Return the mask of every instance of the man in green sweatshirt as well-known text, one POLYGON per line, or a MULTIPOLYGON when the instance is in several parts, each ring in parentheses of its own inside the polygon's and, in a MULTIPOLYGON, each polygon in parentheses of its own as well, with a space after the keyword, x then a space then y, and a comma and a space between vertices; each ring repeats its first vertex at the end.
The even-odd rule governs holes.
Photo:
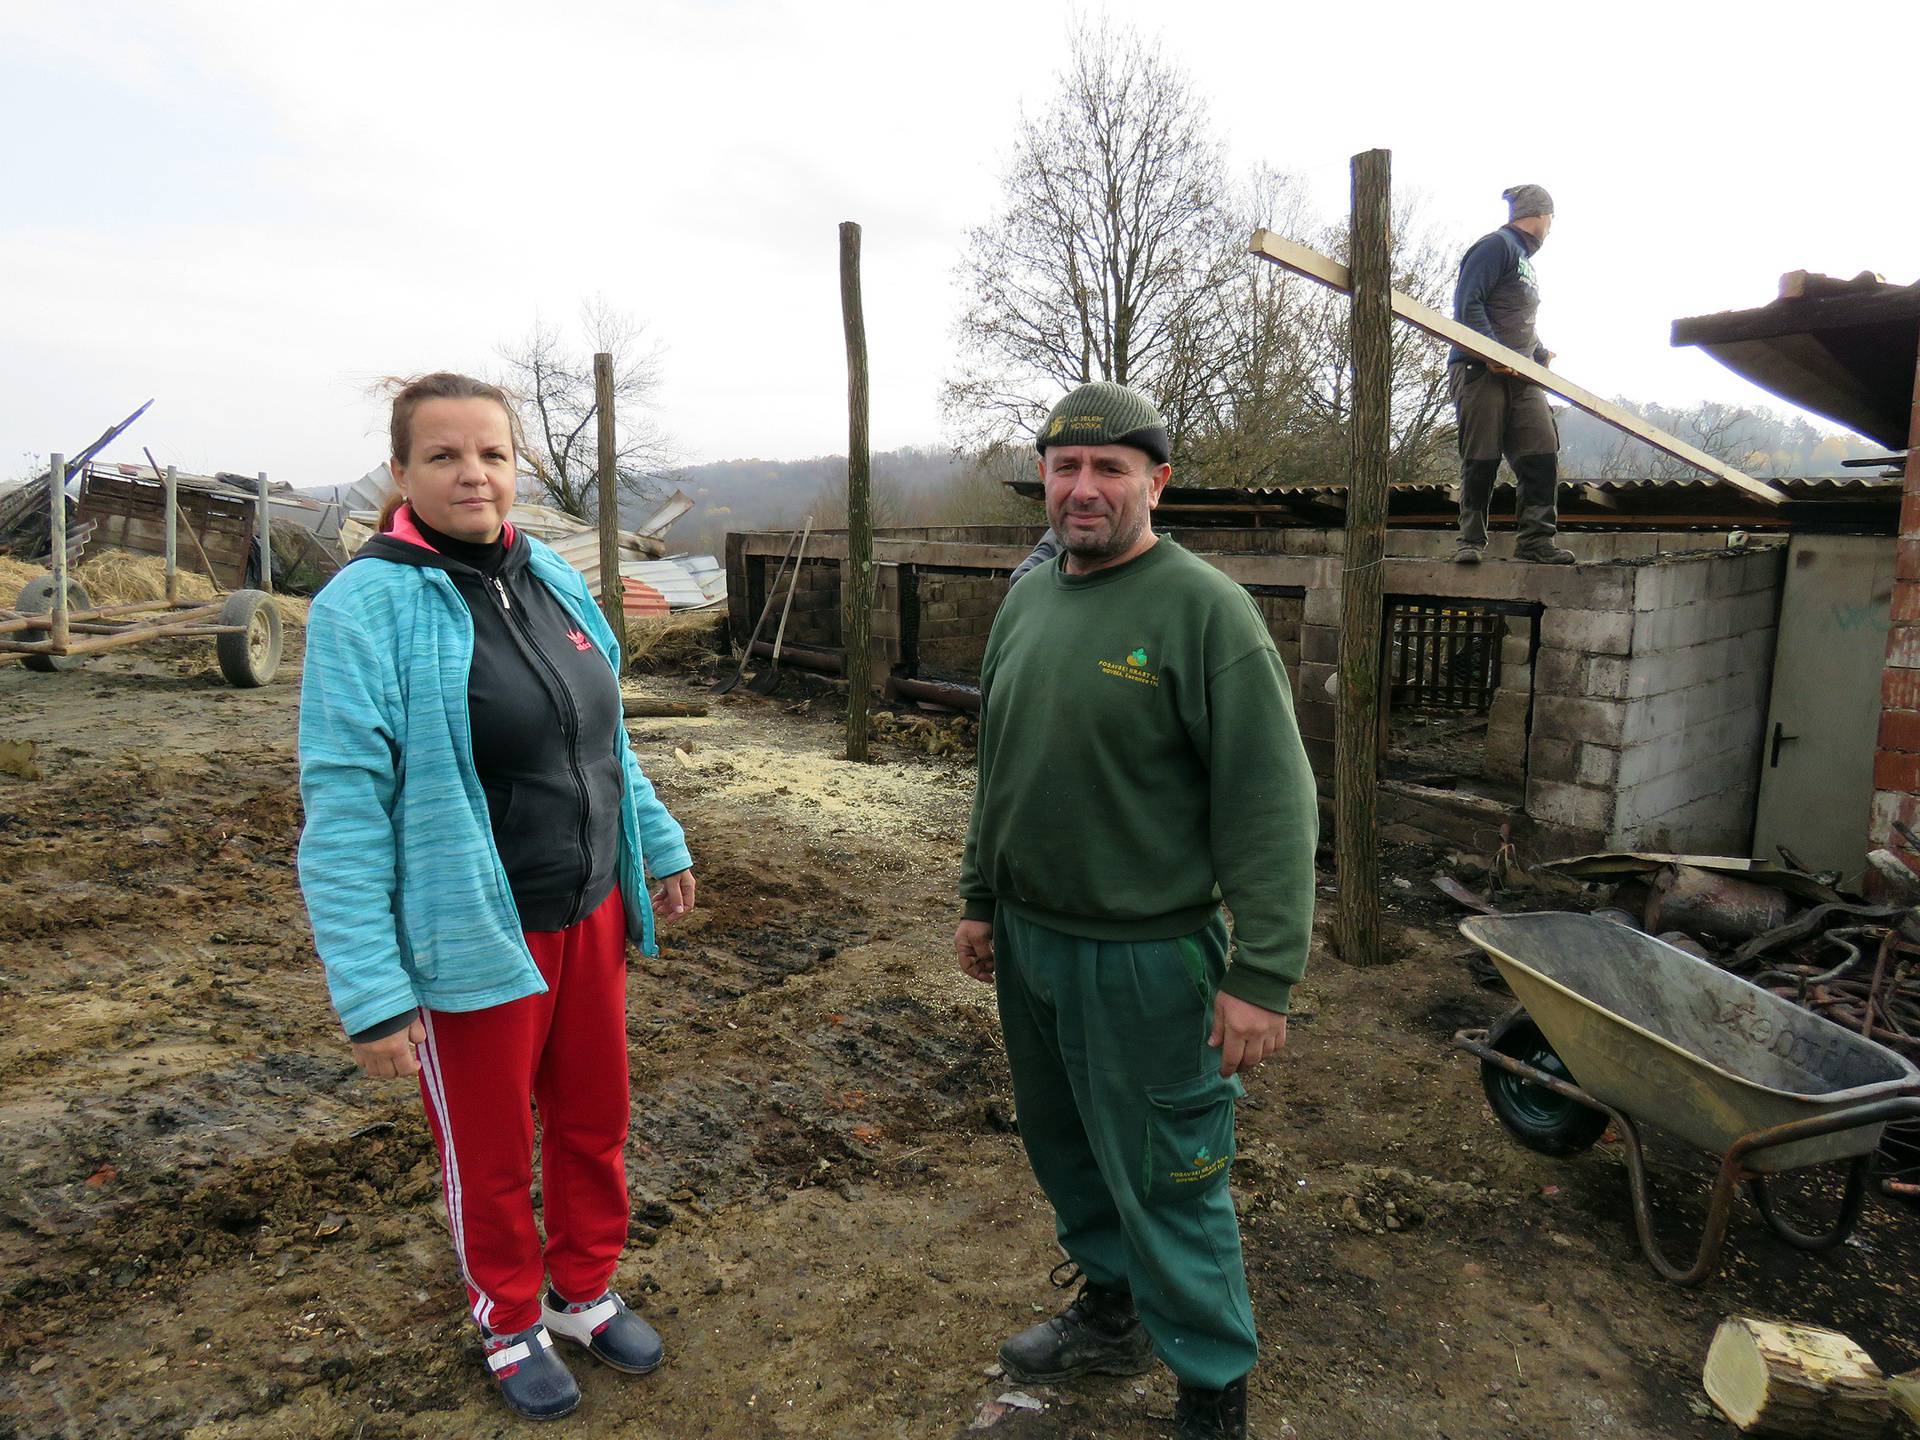
POLYGON ((1157 1353, 1177 1375, 1181 1440, 1246 1435, 1246 1379, 1258 1349, 1228 1182, 1241 1077, 1284 1045, 1290 990, 1304 970, 1312 917, 1317 801, 1280 659, 1253 600, 1220 572, 1153 532, 1150 515, 1171 475, 1166 428, 1153 404, 1125 386, 1103 381, 1078 387, 1054 408, 1037 437, 1048 519, 1064 550, 1010 590, 995 620, 983 666, 977 785, 963 860, 955 951, 966 974, 995 984, 1023 1144, 1056 1214, 1057 1239, 1085 1283, 1066 1311, 1004 1342, 999 1360, 1012 1378, 1038 1384, 1090 1373, 1139 1374, 1157 1353), (1221 900, 1234 917, 1232 963, 1221 900))

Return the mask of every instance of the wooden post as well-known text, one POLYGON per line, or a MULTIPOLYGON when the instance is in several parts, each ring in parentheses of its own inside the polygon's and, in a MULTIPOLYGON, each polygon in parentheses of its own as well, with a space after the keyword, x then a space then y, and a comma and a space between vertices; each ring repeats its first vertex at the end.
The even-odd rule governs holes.
POLYGON ((258 472, 258 541, 260 552, 260 590, 272 594, 272 557, 270 527, 270 508, 268 478, 266 472, 258 472))
POLYGON ((870 483, 868 364, 859 272, 861 229, 855 221, 840 224, 840 282, 848 373, 849 439, 848 446, 848 554, 842 570, 843 636, 848 697, 845 757, 851 761, 866 761, 868 754, 874 580, 870 483))
POLYGON ((594 356, 597 432, 598 482, 598 519, 602 610, 623 652, 625 647, 624 592, 619 569, 619 526, 613 364, 611 353, 601 351, 594 356))
POLYGON ((53 579, 51 620, 48 638, 56 653, 65 648, 69 640, 68 601, 68 564, 66 552, 66 464, 64 454, 55 453, 50 456, 49 486, 50 568, 53 579))
POLYGON ((165 597, 169 607, 177 604, 179 598, 177 560, 177 467, 169 465, 164 474, 165 539, 164 546, 165 580, 165 597))
POLYGON ((1352 470, 1348 488, 1339 661, 1340 691, 1336 728, 1336 840, 1339 952, 1350 964, 1369 965, 1381 962, 1376 793, 1380 755, 1383 582, 1390 428, 1389 402, 1391 379, 1390 153, 1374 149, 1352 158, 1350 354, 1353 373, 1352 470))

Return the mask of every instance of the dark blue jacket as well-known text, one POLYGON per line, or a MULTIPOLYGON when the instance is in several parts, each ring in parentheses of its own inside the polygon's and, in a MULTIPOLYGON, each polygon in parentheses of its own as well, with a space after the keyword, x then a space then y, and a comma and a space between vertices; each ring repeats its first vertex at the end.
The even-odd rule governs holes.
MULTIPOLYGON (((1461 262, 1454 300, 1454 319, 1544 365, 1549 354, 1534 330, 1540 296, 1530 258, 1540 245, 1535 238, 1509 224, 1481 238, 1467 251, 1461 262)), ((1450 350, 1449 363, 1481 363, 1455 346, 1450 350)))

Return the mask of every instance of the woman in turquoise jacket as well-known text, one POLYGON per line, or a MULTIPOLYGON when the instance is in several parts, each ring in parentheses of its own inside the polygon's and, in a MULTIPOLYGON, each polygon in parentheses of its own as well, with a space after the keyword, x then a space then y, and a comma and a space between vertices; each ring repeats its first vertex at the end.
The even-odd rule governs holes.
POLYGON ((580 1392, 552 1346, 555 1333, 619 1370, 646 1374, 662 1361, 660 1338, 610 1287, 629 1224, 623 1156, 629 1124, 625 982, 626 944, 655 954, 655 906, 669 922, 694 907, 696 888, 684 835, 639 768, 622 726, 618 646, 581 576, 546 546, 508 525, 517 468, 514 415, 503 391, 472 378, 442 372, 404 384, 393 399, 391 468, 404 503, 312 604, 302 694, 300 879, 335 1010, 367 1075, 417 1076, 440 1161, 452 1239, 490 1374, 515 1412, 544 1420, 572 1411, 580 1392), (546 1243, 536 1230, 530 1191, 535 1107, 540 1117, 546 1243))

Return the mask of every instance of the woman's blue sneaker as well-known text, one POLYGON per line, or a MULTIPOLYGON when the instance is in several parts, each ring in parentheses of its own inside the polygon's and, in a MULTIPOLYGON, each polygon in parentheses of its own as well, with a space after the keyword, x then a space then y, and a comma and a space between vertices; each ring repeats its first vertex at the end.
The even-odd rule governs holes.
POLYGON ((564 1363, 555 1351, 546 1326, 538 1324, 518 1333, 504 1336, 483 1331, 486 1365, 508 1407, 521 1417, 538 1420, 556 1419, 571 1413, 580 1402, 580 1390, 564 1363))
POLYGON ((550 1287, 542 1301, 542 1321, 554 1333, 584 1346, 592 1356, 611 1367, 632 1374, 648 1374, 662 1363, 664 1351, 661 1339, 650 1325, 633 1312, 618 1295, 610 1290, 596 1300, 569 1305, 550 1287))

